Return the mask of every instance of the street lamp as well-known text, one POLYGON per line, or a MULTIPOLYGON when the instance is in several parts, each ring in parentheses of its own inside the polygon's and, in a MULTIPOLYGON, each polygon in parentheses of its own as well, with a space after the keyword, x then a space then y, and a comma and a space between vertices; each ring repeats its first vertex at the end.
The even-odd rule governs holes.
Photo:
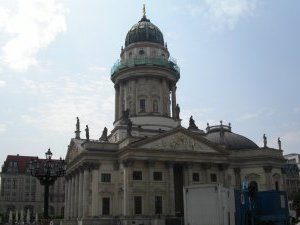
POLYGON ((61 158, 58 160, 53 160, 51 159, 53 154, 52 153, 49 148, 47 152, 45 153, 46 157, 46 159, 39 159, 31 160, 30 163, 30 171, 31 175, 39 179, 40 183, 40 184, 44 186, 44 219, 48 219, 49 194, 49 186, 53 185, 58 177, 63 177, 65 174, 65 162, 61 158))

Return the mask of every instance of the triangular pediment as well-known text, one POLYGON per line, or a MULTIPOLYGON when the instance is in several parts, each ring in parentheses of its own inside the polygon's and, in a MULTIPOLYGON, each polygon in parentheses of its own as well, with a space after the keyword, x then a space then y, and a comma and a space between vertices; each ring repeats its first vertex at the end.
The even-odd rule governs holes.
POLYGON ((68 149, 66 157, 66 162, 69 163, 78 155, 84 150, 82 147, 83 140, 72 139, 69 146, 68 145, 68 149))
POLYGON ((188 131, 181 129, 180 129, 175 132, 171 132, 168 134, 164 134, 160 136, 153 138, 149 140, 144 143, 141 143, 137 146, 136 147, 144 149, 160 150, 181 151, 193 151, 207 153, 218 153, 223 152, 225 151, 221 149, 215 145, 211 143, 203 137, 197 137, 197 135, 194 135, 188 131))

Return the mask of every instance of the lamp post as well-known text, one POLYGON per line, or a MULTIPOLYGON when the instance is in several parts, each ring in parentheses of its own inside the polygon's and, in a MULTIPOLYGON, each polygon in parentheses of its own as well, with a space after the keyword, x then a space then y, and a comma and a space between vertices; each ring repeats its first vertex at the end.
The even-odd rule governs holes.
POLYGON ((61 158, 58 160, 53 160, 51 159, 53 154, 52 153, 49 148, 47 152, 45 153, 46 157, 46 159, 37 159, 30 161, 30 171, 31 175, 39 179, 40 183, 40 184, 44 186, 44 219, 48 219, 49 194, 49 186, 53 185, 58 177, 63 177, 65 174, 65 162, 61 158))

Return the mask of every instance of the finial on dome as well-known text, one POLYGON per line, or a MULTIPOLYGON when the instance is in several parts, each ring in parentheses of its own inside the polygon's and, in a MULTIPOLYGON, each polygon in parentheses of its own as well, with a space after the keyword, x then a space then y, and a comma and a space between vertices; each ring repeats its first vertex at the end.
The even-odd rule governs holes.
POLYGON ((143 5, 143 17, 146 18, 146 13, 145 2, 143 5))

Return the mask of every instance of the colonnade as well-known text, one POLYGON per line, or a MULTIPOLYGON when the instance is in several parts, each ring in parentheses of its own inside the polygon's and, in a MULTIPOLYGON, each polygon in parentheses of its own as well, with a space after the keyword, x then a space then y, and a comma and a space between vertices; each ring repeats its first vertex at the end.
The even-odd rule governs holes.
POLYGON ((66 175, 65 192, 65 219, 78 218, 86 218, 92 216, 96 216, 98 211, 98 197, 97 199, 98 191, 98 181, 99 163, 84 163, 74 170, 70 172, 66 175), (92 192, 92 196, 89 195, 90 191, 92 192), (91 211, 90 208, 90 201, 91 203, 91 211))
MULTIPOLYGON (((125 82, 120 82, 115 85, 115 121, 119 120, 122 116, 123 111, 131 107, 130 115, 136 115, 139 111, 139 107, 137 85, 138 79, 133 79, 125 82), (127 85, 131 83, 132 89, 129 93, 127 85), (131 105, 129 105, 128 99, 131 99, 131 105)), ((162 79, 159 88, 159 96, 158 113, 164 116, 170 116, 170 94, 171 92, 172 116, 173 118, 176 113, 176 87, 176 83, 168 83, 166 79, 162 79)), ((151 106, 147 105, 149 102, 149 98, 148 93, 143 93, 148 99, 148 103, 146 103, 146 113, 152 112, 151 106)))

